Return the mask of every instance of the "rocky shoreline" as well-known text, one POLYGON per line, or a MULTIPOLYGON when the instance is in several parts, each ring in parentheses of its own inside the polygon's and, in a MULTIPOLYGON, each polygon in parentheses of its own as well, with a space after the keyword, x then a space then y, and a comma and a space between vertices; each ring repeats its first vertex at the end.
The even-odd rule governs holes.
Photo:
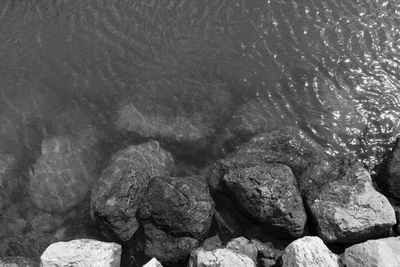
POLYGON ((148 124, 132 113, 132 109, 124 106, 116 113, 127 111, 116 122, 118 131, 128 138, 107 156, 99 149, 104 143, 104 137, 90 123, 82 122, 85 127, 71 134, 55 134, 42 140, 39 154, 27 171, 16 178, 19 157, 17 153, 2 152, 0 156, 0 194, 3 228, 0 232, 0 266, 188 266, 192 267, 215 266, 400 266, 400 228, 399 224, 400 210, 400 156, 397 142, 381 164, 376 168, 373 177, 361 162, 352 156, 342 154, 333 156, 299 129, 268 124, 268 116, 236 115, 227 125, 218 138, 210 138, 216 131, 204 130, 216 123, 207 124, 212 118, 203 118, 201 123, 193 116, 175 124, 176 128, 166 129, 169 118, 154 119, 148 124), (181 159, 194 151, 182 151, 185 144, 191 144, 196 151, 213 151, 216 161, 197 169, 181 159), (195 130, 196 121, 202 125, 204 131, 195 130), (132 137, 142 141, 130 142, 132 137))

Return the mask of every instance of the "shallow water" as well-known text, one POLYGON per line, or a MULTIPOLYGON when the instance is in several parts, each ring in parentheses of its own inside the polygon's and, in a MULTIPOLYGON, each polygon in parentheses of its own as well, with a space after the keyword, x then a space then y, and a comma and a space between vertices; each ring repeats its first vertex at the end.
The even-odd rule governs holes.
POLYGON ((388 144, 399 133, 400 99, 400 1, 366 0, 237 0, 233 1, 151 0, 83 0, 24 1, 4 0, 0 2, 0 99, 2 151, 27 150, 37 151, 37 141, 44 135, 55 135, 84 127, 86 116, 107 134, 118 102, 125 98, 140 95, 143 105, 164 100, 163 96, 172 88, 183 89, 174 98, 177 102, 194 103, 190 108, 201 110, 203 97, 196 98, 200 93, 181 96, 186 87, 228 89, 236 106, 255 98, 260 99, 275 123, 295 126, 304 130, 332 154, 343 151, 352 152, 368 164, 375 164, 388 144), (147 100, 145 92, 150 84, 153 91, 147 100), (41 134, 32 138, 28 127, 41 134))

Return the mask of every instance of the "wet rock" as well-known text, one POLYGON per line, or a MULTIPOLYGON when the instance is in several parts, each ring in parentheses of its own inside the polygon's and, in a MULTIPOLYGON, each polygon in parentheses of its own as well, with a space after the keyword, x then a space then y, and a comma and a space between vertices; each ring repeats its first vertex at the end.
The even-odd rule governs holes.
POLYGON ((239 147, 238 151, 235 154, 235 156, 243 155, 243 158, 246 158, 247 162, 260 161, 271 163, 278 163, 286 165, 290 167, 297 178, 310 164, 311 164, 327 158, 323 148, 310 138, 301 130, 289 127, 286 127, 269 133, 263 133, 254 137, 248 142, 239 147))
POLYGON ((400 149, 399 145, 400 139, 397 139, 393 149, 386 159, 378 167, 378 181, 385 192, 389 196, 394 198, 400 201, 400 149))
POLYGON ((230 113, 230 109, 232 104, 231 96, 225 84, 204 84, 200 82, 181 80, 170 80, 167 82, 154 80, 143 85, 139 85, 135 94, 131 99, 127 98, 121 101, 118 112, 116 123, 115 123, 118 130, 136 135, 143 138, 150 138, 161 142, 169 147, 173 152, 188 155, 192 154, 195 151, 203 149, 211 145, 211 142, 217 131, 217 127, 223 122, 230 113), (163 99, 162 103, 158 100, 163 99))
POLYGON ((46 139, 42 142, 41 156, 37 160, 29 177, 29 193, 32 200, 38 208, 51 212, 64 212, 81 203, 87 196, 91 187, 92 183, 96 178, 97 174, 96 167, 96 158, 92 149, 95 140, 91 130, 81 132, 75 136, 59 136, 46 139))
POLYGON ((388 238, 374 240, 370 240, 363 243, 357 244, 350 247, 345 250, 345 263, 347 267, 379 267, 396 266, 400 266, 400 237, 392 237, 388 238))
POLYGON ((40 262, 30 258, 22 257, 3 257, 5 258, 0 258, 0 266, 3 267, 38 267, 40 266, 40 262))
POLYGON ((155 258, 152 258, 149 262, 142 266, 145 267, 163 267, 161 263, 155 258))
POLYGON ((113 156, 109 165, 101 174, 99 179, 91 194, 91 213, 92 217, 107 228, 110 228, 121 240, 126 241, 132 238, 139 226, 139 224, 136 219, 136 214, 145 189, 151 177, 156 176, 168 175, 172 172, 174 165, 172 155, 160 147, 159 143, 155 141, 151 141, 137 146, 130 146, 118 152, 113 156))
POLYGON ((298 189, 296 180, 290 168, 282 164, 266 163, 260 160, 248 161, 247 153, 241 153, 235 156, 219 162, 213 172, 212 182, 220 180, 219 185, 213 187, 223 191, 225 195, 229 196, 236 202, 238 206, 261 224, 265 225, 266 228, 285 238, 292 237, 298 237, 303 234, 306 221, 306 215, 301 197, 298 189))
POLYGON ((212 221, 214 210, 214 203, 209 193, 208 187, 203 177, 199 176, 174 178, 165 177, 153 177, 150 181, 146 192, 140 205, 139 213, 139 217, 143 225, 145 238, 145 254, 149 257, 154 257, 163 262, 177 262, 186 260, 189 256, 191 251, 197 247, 202 239, 206 237, 212 221))
POLYGON ((233 267, 231 266, 240 267, 254 267, 256 266, 252 259, 247 256, 233 251, 229 249, 217 249, 213 251, 206 251, 199 249, 201 250, 196 250, 192 252, 190 258, 189 262, 188 267, 233 267))
POLYGON ((350 159, 340 158, 330 162, 318 164, 308 169, 306 173, 304 174, 308 182, 307 187, 304 187, 306 202, 315 220, 317 233, 325 242, 332 243, 336 242, 343 243, 354 243, 366 240, 372 238, 377 238, 387 236, 391 229, 396 223, 395 212, 387 199, 373 188, 370 175, 360 162, 350 159))
POLYGON ((316 237, 307 236, 293 242, 285 249, 285 253, 283 255, 283 267, 318 267, 322 266, 329 267, 337 267, 341 266, 339 256, 336 255, 329 250, 320 238, 316 237))
POLYGON ((250 243, 249 240, 243 237, 239 237, 234 239, 227 243, 226 248, 247 256, 252 259, 255 263, 257 263, 257 259, 258 251, 254 244, 250 243))
POLYGON ((103 242, 89 239, 80 239, 76 240, 72 240, 67 242, 60 242, 50 245, 43 253, 40 258, 42 267, 59 266, 91 266, 118 267, 120 266, 121 248, 120 244, 103 242))

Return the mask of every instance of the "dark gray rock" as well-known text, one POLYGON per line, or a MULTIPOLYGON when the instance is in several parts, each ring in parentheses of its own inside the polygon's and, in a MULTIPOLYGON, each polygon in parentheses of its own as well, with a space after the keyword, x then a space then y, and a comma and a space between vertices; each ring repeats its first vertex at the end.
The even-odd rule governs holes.
POLYGON ((263 225, 270 231, 285 238, 295 237, 299 237, 303 234, 307 217, 304 209, 302 200, 298 189, 296 180, 290 168, 282 164, 266 163, 260 160, 248 161, 247 154, 241 153, 234 157, 221 161, 217 164, 213 174, 216 178, 211 179, 211 181, 221 181, 211 186, 216 189, 225 191, 225 195, 230 196, 232 200, 236 201, 237 205, 258 222, 263 225))
POLYGON ((221 248, 223 247, 222 242, 219 236, 218 235, 214 235, 216 236, 210 237, 206 239, 202 242, 201 247, 206 251, 211 251, 216 249, 221 248))
POLYGON ((310 138, 301 130, 289 127, 286 127, 269 133, 263 133, 254 137, 248 142, 239 147, 238 151, 233 156, 243 155, 243 160, 247 160, 247 162, 258 161, 273 163, 280 163, 289 166, 297 178, 309 165, 327 158, 323 148, 310 138))
POLYGON ((142 200, 139 211, 139 217, 144 227, 145 243, 145 254, 149 257, 154 257, 163 262, 177 262, 186 260, 189 256, 191 251, 197 247, 201 240, 205 238, 210 227, 214 212, 214 203, 209 193, 208 187, 203 177, 199 176, 192 177, 182 177, 178 178, 168 177, 153 177, 149 183, 146 193, 142 200))
POLYGON ((392 207, 387 199, 373 188, 370 175, 360 162, 351 159, 339 158, 329 162, 321 163, 309 168, 304 174, 304 180, 309 182, 303 186, 303 192, 306 199, 306 203, 315 220, 317 233, 326 243, 354 243, 364 241, 373 238, 377 238, 387 236, 391 230, 392 226, 396 224, 395 213, 392 207))
POLYGON ((18 180, 15 172, 17 160, 13 155, 4 153, 0 153, 0 211, 5 207, 10 204, 10 199, 11 195, 18 185, 18 180))
POLYGON ((138 86, 137 91, 134 96, 125 98, 119 105, 115 124, 119 131, 133 134, 143 138, 152 138, 168 146, 171 151, 181 154, 189 155, 195 151, 209 147, 217 131, 218 126, 229 116, 232 103, 230 92, 225 84, 206 84, 199 82, 171 79, 167 84, 164 79, 159 81, 155 80, 138 86))
POLYGON ((255 246, 258 252, 257 258, 258 262, 258 265, 265 267, 269 267, 276 266, 278 263, 278 259, 282 256, 283 252, 275 248, 275 247, 272 243, 268 242, 264 243, 256 239, 253 239, 249 242, 255 246))
POLYGON ((113 156, 109 165, 102 173, 91 194, 91 216, 106 227, 111 229, 121 240, 126 241, 132 238, 139 226, 139 224, 136 219, 136 213, 144 192, 152 176, 169 175, 172 171, 174 166, 174 162, 171 154, 161 148, 158 142, 154 141, 135 146, 131 146, 118 152, 113 156))
POLYGON ((75 136, 59 136, 46 139, 42 142, 41 156, 37 160, 29 177, 29 193, 32 200, 38 208, 51 212, 64 212, 81 203, 88 195, 93 182, 97 176, 96 163, 97 157, 92 149, 96 141, 95 133, 91 128, 80 132, 75 136))
POLYGON ((378 181, 382 188, 385 194, 398 200, 400 200, 400 149, 399 145, 400 139, 396 139, 393 150, 389 153, 387 158, 378 166, 378 181))

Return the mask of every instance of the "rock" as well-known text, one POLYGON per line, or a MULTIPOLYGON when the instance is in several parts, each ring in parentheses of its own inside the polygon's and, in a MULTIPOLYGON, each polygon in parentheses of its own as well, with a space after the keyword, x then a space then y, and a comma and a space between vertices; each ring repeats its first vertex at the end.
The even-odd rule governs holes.
POLYGON ((163 267, 161 263, 155 258, 152 258, 149 262, 142 266, 145 267, 163 267))
POLYGON ((345 250, 345 263, 347 267, 379 267, 400 266, 400 237, 391 237, 375 240, 370 240, 363 243, 357 244, 350 247, 345 250))
POLYGON ((64 212, 81 203, 87 196, 91 187, 92 183, 96 178, 97 174, 96 167, 96 158, 92 150, 94 136, 87 136, 86 133, 81 132, 82 136, 59 136, 50 138, 43 140, 41 156, 37 160, 29 177, 29 193, 32 200, 36 205, 40 209, 51 212, 64 212))
POLYGON ((106 227, 111 229, 121 240, 126 241, 130 240, 138 228, 139 224, 136 219, 137 210, 145 189, 151 177, 156 176, 168 175, 172 172, 174 165, 174 161, 172 155, 160 147, 159 143, 154 140, 149 142, 135 146, 130 146, 118 152, 113 156, 109 165, 101 174, 99 179, 91 194, 91 214, 93 218, 106 227))
POLYGON ((285 249, 285 253, 283 255, 283 267, 318 267, 322 266, 327 267, 337 267, 341 266, 339 256, 336 255, 329 250, 320 238, 316 237, 307 236, 293 242, 285 249))
POLYGON ((217 249, 213 251, 206 251, 199 249, 201 250, 196 250, 192 252, 190 258, 189 262, 188 267, 234 267, 232 266, 239 267, 254 267, 256 266, 252 259, 247 256, 233 251, 228 249, 217 249))
POLYGON ((120 244, 103 242, 89 239, 78 239, 65 242, 60 242, 50 245, 43 253, 40 258, 42 267, 63 266, 89 266, 120 267, 121 248, 120 244))
POLYGON ((24 257, 20 257, 14 256, 16 257, 8 257, 0 258, 0 266, 3 267, 39 267, 40 263, 37 261, 33 259, 24 257))
POLYGON ((215 235, 215 236, 205 239, 201 245, 202 249, 206 251, 211 251, 216 249, 221 248, 223 247, 222 242, 218 235, 215 235))
POLYGON ((249 242, 249 240, 243 237, 239 237, 234 239, 227 243, 226 248, 247 256, 252 259, 255 263, 257 263, 257 259, 258 251, 255 245, 249 242))
POLYGON ((381 186, 385 192, 387 194, 391 197, 396 198, 394 199, 400 200, 400 150, 399 145, 400 139, 397 139, 393 149, 386 159, 378 167, 378 181, 381 186))
POLYGON ((274 247, 274 246, 271 242, 264 243, 256 239, 253 239, 249 242, 256 247, 258 253, 257 256, 257 262, 262 266, 276 266, 278 259, 282 256, 282 252, 274 247))
POLYGON ((28 232, 30 233, 23 234, 9 238, 5 243, 7 243, 7 255, 12 256, 21 256, 33 258, 39 258, 45 249, 51 244, 58 241, 54 236, 50 234, 33 232, 28 232))
POLYGON ((206 237, 211 224, 214 212, 214 203, 209 193, 208 187, 203 177, 199 176, 174 178, 165 177, 153 177, 150 181, 146 193, 142 200, 138 214, 144 228, 145 240, 145 254, 149 257, 155 257, 162 262, 177 262, 186 260, 189 256, 191 251, 197 247, 200 241, 206 237))
POLYGON ((352 243, 361 242, 373 238, 377 238, 387 236, 391 230, 392 226, 396 224, 395 213, 392 207, 387 199, 373 188, 370 175, 360 162, 350 159, 343 159, 339 158, 333 161, 318 164, 308 169, 306 173, 304 174, 308 183, 303 189, 307 205, 315 220, 317 233, 326 243, 352 243))
POLYGON ((289 127, 287 127, 268 133, 263 133, 254 137, 248 142, 239 147, 238 151, 235 154, 235 156, 242 155, 247 158, 247 162, 260 161, 271 163, 278 163, 286 165, 290 167, 297 178, 310 164, 311 164, 327 158, 323 148, 310 138, 301 130, 289 127))
POLYGON ((218 178, 212 178, 212 181, 222 180, 212 187, 218 190, 223 190, 225 195, 229 196, 232 200, 236 201, 237 205, 259 223, 283 238, 299 237, 303 234, 307 218, 295 177, 289 167, 281 164, 269 163, 260 160, 248 161, 247 154, 241 153, 233 157, 219 161, 213 172, 213 176, 218 178))
POLYGON ((163 80, 158 81, 153 79, 153 81, 138 86, 133 97, 127 97, 120 103, 115 124, 117 129, 121 131, 137 135, 143 138, 151 138, 161 142, 169 147, 173 152, 181 154, 189 155, 198 150, 203 149, 211 145, 211 142, 216 133, 218 126, 229 116, 232 102, 230 93, 226 84, 206 84, 199 82, 169 79, 167 83, 163 80), (158 100, 163 99, 162 103, 158 100))

